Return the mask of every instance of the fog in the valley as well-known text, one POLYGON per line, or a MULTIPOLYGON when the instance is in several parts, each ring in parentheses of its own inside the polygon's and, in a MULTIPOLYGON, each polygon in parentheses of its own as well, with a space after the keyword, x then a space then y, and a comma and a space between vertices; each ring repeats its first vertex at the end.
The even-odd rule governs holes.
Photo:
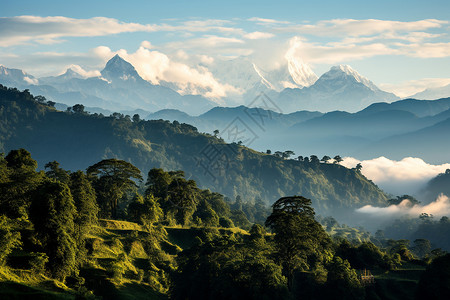
POLYGON ((371 180, 387 193, 394 195, 412 195, 416 197, 420 200, 421 191, 429 180, 441 173, 444 173, 446 169, 450 169, 450 163, 439 165, 433 165, 426 162, 420 158, 412 157, 406 157, 399 161, 389 159, 385 157, 380 157, 369 160, 359 160, 352 157, 345 157, 342 165, 351 168, 355 167, 359 162, 363 166, 361 171, 367 178, 371 180))

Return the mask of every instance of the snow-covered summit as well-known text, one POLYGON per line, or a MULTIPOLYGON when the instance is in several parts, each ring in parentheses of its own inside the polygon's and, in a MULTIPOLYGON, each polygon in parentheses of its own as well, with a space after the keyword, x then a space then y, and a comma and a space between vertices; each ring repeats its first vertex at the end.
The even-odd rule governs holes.
POLYGON ((371 81, 367 78, 361 75, 355 70, 348 65, 337 65, 339 66, 334 66, 327 72, 321 76, 321 80, 335 81, 342 80, 353 80, 357 82, 361 83, 373 91, 379 91, 379 88, 371 81))

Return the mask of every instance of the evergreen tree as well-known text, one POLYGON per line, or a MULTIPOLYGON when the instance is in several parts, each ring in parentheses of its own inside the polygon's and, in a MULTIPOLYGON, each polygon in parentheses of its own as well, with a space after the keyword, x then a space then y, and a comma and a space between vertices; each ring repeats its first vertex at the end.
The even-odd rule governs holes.
POLYGON ((61 168, 59 163, 57 161, 54 161, 50 162, 45 165, 45 169, 49 169, 50 170, 46 171, 46 176, 52 179, 68 184, 70 180, 70 172, 65 170, 61 168))
POLYGON ((47 180, 40 185, 34 193, 32 203, 30 209, 30 219, 34 226, 37 240, 40 245, 49 258, 49 269, 53 276, 58 279, 64 281, 65 277, 77 271, 76 254, 77 249, 74 237, 74 218, 76 211, 70 191, 67 185, 63 183, 47 180))
POLYGON ((95 191, 87 177, 81 170, 70 174, 70 189, 76 209, 76 213, 74 216, 74 235, 78 249, 77 254, 77 261, 81 262, 86 254, 85 243, 85 238, 92 230, 93 226, 98 225, 98 217, 99 209, 97 204, 95 191))
POLYGON ((36 173, 37 162, 31 158, 31 154, 24 149, 10 151, 6 158, 1 160, 0 165, 2 175, 0 175, 0 214, 6 215, 10 218, 17 218, 27 216, 27 210, 30 204, 30 197, 34 190, 44 177, 42 173, 36 173))

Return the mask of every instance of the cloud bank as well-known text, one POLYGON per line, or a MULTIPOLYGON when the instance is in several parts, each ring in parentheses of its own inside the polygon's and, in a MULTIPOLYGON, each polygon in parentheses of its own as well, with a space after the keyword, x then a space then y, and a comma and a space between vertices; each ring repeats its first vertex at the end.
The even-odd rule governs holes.
POLYGON ((430 203, 426 205, 411 205, 411 202, 408 200, 403 200, 400 204, 396 205, 392 205, 387 207, 376 207, 369 205, 367 205, 356 210, 359 213, 369 215, 373 217, 386 219, 390 219, 397 218, 402 216, 406 216, 417 217, 424 213, 431 214, 436 217, 449 216, 450 214, 450 200, 446 195, 441 194, 435 201, 430 203))
POLYGON ((363 161, 350 157, 345 157, 342 165, 351 168, 355 167, 359 162, 363 167, 361 171, 368 179, 373 181, 381 188, 387 192, 396 195, 410 194, 411 195, 417 194, 429 180, 441 173, 445 172, 446 169, 450 169, 450 164, 434 165, 429 164, 419 158, 407 157, 399 161, 391 160, 385 157, 381 157, 369 160, 363 160, 363 161))
MULTIPOLYGON (((237 89, 230 85, 220 83, 214 78, 213 74, 204 67, 194 68, 174 60, 167 55, 157 50, 153 50, 146 48, 151 45, 147 42, 143 42, 137 51, 133 53, 129 53, 123 49, 114 52, 106 47, 95 49, 94 52, 99 53, 104 57, 105 61, 117 54, 133 65, 141 77, 153 84, 160 84, 163 82, 173 83, 178 92, 182 94, 191 94, 195 95, 200 94, 210 98, 216 99, 224 97, 231 93, 240 93, 237 89)), ((178 55, 186 59, 187 54, 183 52, 178 52, 178 55)), ((209 60, 203 57, 200 59, 209 60)))

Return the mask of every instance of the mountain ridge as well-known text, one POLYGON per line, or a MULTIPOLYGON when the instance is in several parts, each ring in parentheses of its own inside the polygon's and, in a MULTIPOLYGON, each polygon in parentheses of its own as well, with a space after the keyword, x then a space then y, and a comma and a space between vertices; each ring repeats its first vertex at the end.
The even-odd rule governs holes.
MULTIPOLYGON (((161 80, 160 84, 152 84, 141 77, 134 66, 116 54, 106 64, 101 72, 101 76, 85 77, 71 71, 70 67, 61 76, 36 78, 23 75, 9 78, 4 74, 0 73, 0 82, 10 86, 16 86, 23 89, 28 88, 34 93, 39 93, 43 90, 47 92, 44 96, 55 102, 59 101, 68 105, 74 105, 69 96, 64 93, 82 92, 87 96, 83 99, 88 99, 92 96, 103 100, 95 103, 110 103, 99 108, 111 110, 118 103, 126 109, 131 110, 139 108, 155 112, 165 108, 182 110, 191 114, 200 114, 217 105, 228 106, 242 105, 257 97, 262 92, 282 107, 284 112, 292 112, 300 110, 307 110, 327 112, 338 109, 353 112, 357 111, 374 102, 386 101, 388 102, 399 99, 395 95, 382 91, 372 82, 347 65, 332 66, 330 70, 319 77, 302 61, 297 58, 287 57, 285 63, 269 71, 264 70, 247 57, 241 57, 231 60, 218 62, 209 68, 212 75, 223 84, 229 84, 239 91, 220 99, 214 99, 192 94, 180 95, 177 91, 180 87, 175 83, 161 80), (47 89, 38 89, 42 85, 52 86, 58 92, 52 92, 47 89)), ((207 94, 207 90, 200 88, 196 92, 207 94)), ((93 103, 85 102, 84 106, 93 106, 93 103)))
POLYGON ((28 91, 22 92, 0 86, 0 139, 1 150, 7 152, 12 149, 24 148, 30 151, 41 167, 51 160, 57 160, 63 168, 71 170, 83 169, 106 157, 118 158, 131 162, 145 172, 154 167, 160 167, 170 170, 180 169, 186 171, 186 178, 193 178, 203 187, 211 189, 232 197, 239 195, 247 199, 259 197, 270 204, 281 196, 297 194, 313 199, 316 208, 324 213, 332 209, 345 211, 352 207, 358 207, 368 204, 385 205, 387 197, 382 191, 358 172, 336 164, 319 164, 286 159, 258 152, 235 143, 227 144, 218 137, 199 133, 197 129, 191 125, 160 120, 133 122, 128 118, 119 115, 108 117, 78 113, 60 112, 36 102, 28 91), (228 158, 214 168, 205 152, 208 147, 219 150, 228 158), (348 185, 349 180, 354 183, 348 185))

